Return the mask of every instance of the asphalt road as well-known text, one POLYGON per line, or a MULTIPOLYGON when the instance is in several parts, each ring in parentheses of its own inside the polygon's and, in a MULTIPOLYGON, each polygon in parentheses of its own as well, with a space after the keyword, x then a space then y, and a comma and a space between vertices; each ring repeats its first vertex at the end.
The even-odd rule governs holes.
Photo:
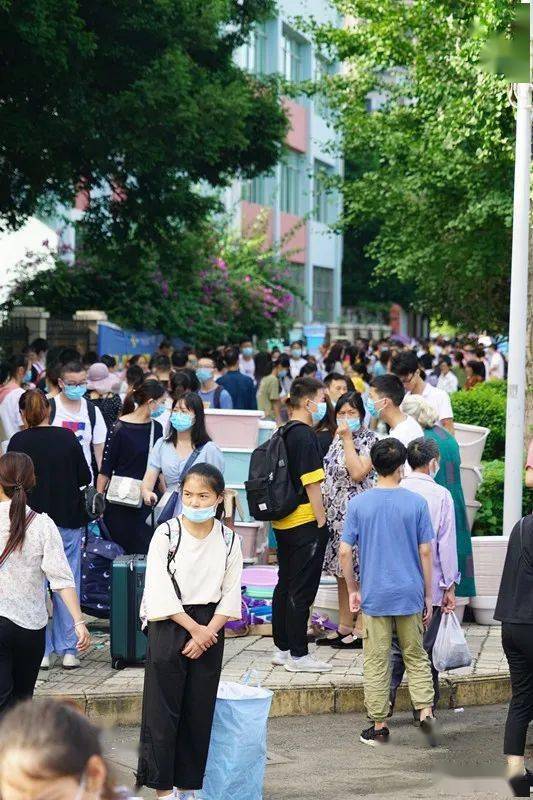
MULTIPOLYGON (((361 715, 347 714, 272 719, 269 725, 269 763, 266 770, 264 800, 345 800, 349 798, 439 798, 444 797, 489 799, 510 796, 503 778, 502 733, 507 708, 502 706, 466 708, 462 713, 444 711, 439 714, 440 746, 434 750, 428 749, 419 730, 413 727, 408 714, 397 714, 391 725, 392 741, 387 748, 373 749, 359 743, 359 734, 366 721, 361 715)), ((138 728, 123 728, 105 733, 106 749, 121 781, 129 785, 136 758, 135 751, 138 739, 138 728)), ((533 759, 533 729, 530 735, 530 755, 533 759)), ((143 790, 142 795, 147 798, 155 796, 150 790, 143 790)), ((234 797, 226 800, 249 800, 234 797)))

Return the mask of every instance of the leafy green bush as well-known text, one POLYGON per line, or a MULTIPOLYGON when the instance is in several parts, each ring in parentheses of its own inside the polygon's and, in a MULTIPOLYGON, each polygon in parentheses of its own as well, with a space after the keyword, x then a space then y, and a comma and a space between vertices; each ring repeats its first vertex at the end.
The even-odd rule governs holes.
POLYGON ((506 399, 506 381, 490 381, 479 385, 470 391, 460 391, 451 396, 455 422, 488 427, 490 430, 484 454, 487 459, 503 458, 505 449, 506 399))
MULTIPOLYGON (((487 535, 501 535, 503 531, 504 476, 504 460, 497 459, 483 463, 483 480, 475 498, 481 503, 473 528, 472 535, 482 536, 487 535)), ((524 488, 522 515, 530 513, 533 507, 533 490, 524 488)))

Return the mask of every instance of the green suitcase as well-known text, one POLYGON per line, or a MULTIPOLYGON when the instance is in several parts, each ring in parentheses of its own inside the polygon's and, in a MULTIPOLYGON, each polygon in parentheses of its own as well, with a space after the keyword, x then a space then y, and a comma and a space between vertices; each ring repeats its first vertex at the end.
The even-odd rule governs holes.
POLYGON ((146 555, 130 555, 118 557, 113 561, 111 594, 110 633, 110 645, 112 665, 113 669, 122 669, 126 666, 144 663, 147 646, 147 638, 141 629, 141 624, 139 612, 144 589, 146 566, 146 555))

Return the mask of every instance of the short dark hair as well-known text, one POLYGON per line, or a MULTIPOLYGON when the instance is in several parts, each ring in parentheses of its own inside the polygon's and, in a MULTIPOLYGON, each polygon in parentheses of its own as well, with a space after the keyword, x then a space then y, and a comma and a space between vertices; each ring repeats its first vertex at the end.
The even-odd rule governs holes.
POLYGON ((410 442, 407 449, 407 460, 410 467, 414 470, 427 465, 434 459, 440 458, 440 451, 437 443, 435 440, 423 437, 420 437, 410 442))
POLYGON ((29 348, 33 353, 48 352, 48 345, 47 341, 43 338, 38 337, 33 340, 30 344, 29 348))
POLYGON ((299 377, 312 376, 318 372, 318 368, 315 362, 308 362, 300 369, 299 377))
POLYGON ((327 387, 329 387, 333 381, 337 381, 341 380, 345 382, 348 388, 351 382, 347 376, 340 373, 335 372, 331 372, 325 377, 324 382, 327 387))
POLYGON ((341 408, 346 404, 350 405, 354 409, 358 411, 362 423, 366 414, 366 412, 363 400, 361 394, 354 390, 341 395, 338 400, 335 407, 335 416, 336 418, 341 408))
POLYGON ((466 362, 466 366, 471 368, 474 374, 480 377, 485 378, 485 370, 484 365, 482 362, 472 359, 466 362))
POLYGON ((405 394, 405 390, 399 377, 394 374, 386 374, 384 375, 375 377, 371 382, 371 386, 376 389, 377 392, 380 396, 389 398, 395 406, 399 407, 403 401, 405 394))
POLYGON ((324 388, 324 384, 315 378, 307 377, 298 377, 292 383, 290 391, 290 405, 297 408, 303 400, 315 396, 319 390, 324 388))
POLYGON ((60 377, 63 378, 68 373, 80 373, 86 371, 86 367, 79 361, 71 361, 61 366, 60 377))
POLYGON ((224 361, 227 367, 231 367, 236 366, 239 362, 239 349, 236 347, 227 347, 224 353, 224 361))
POLYGON ((393 437, 389 437, 378 441, 371 448, 370 455, 373 467, 380 476, 386 477, 392 474, 401 466, 405 463, 407 455, 407 450, 401 441, 393 437))
POLYGON ((171 365, 169 357, 163 354, 153 356, 150 362, 150 369, 154 370, 157 369, 162 370, 169 371, 171 365))
POLYGON ((411 350, 406 350, 395 356, 392 362, 391 369, 392 373, 399 376, 403 376, 415 373, 419 368, 419 362, 416 353, 411 350))
POLYGON ((159 347, 159 349, 164 348, 168 348, 172 347, 172 344, 170 340, 166 338, 165 338, 160 342, 159 347))
POLYGON ((171 360, 172 366, 176 368, 182 368, 186 366, 188 359, 188 354, 183 350, 176 350, 172 352, 171 360))
POLYGON ((441 355, 439 359, 439 363, 445 363, 449 366, 451 367, 452 365, 452 361, 449 355, 441 355))
POLYGON ((117 361, 115 357, 111 355, 105 354, 103 355, 102 355, 100 359, 101 363, 104 363, 108 368, 112 368, 116 367, 117 363, 117 361))
POLYGON ((240 343, 239 343, 241 348, 243 345, 248 343, 253 344, 252 339, 250 338, 243 338, 245 339, 241 339, 240 343))
POLYGON ((126 383, 130 386, 134 388, 138 388, 142 384, 144 380, 144 373, 141 367, 137 364, 133 364, 127 368, 126 373, 126 383))

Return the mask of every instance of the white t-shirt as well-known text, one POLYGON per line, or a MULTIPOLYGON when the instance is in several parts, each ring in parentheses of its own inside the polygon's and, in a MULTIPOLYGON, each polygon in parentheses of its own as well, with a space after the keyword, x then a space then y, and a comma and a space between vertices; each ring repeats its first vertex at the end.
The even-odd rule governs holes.
POLYGON ((14 389, 8 393, 0 404, 0 419, 4 432, 5 438, 2 442, 2 453, 6 452, 10 438, 16 433, 21 430, 22 420, 19 409, 19 399, 25 390, 20 387, 14 389))
POLYGON ((503 379, 505 374, 505 369, 504 360, 501 354, 497 350, 490 359, 489 364, 489 368, 487 372, 487 376, 489 380, 503 379))
POLYGON ((243 374, 255 380, 255 362, 253 358, 245 359, 241 354, 239 357, 239 371, 243 374))
POLYGON ((424 436, 423 430, 419 423, 412 417, 406 414, 406 418, 389 431, 389 436, 397 439, 403 443, 406 448, 414 439, 421 438, 424 436))
POLYGON ((445 375, 441 374, 438 379, 437 386, 438 389, 441 389, 449 394, 457 392, 458 388, 458 380, 455 374, 450 371, 445 375))
POLYGON ((453 419, 453 411, 448 393, 442 389, 432 386, 427 382, 421 396, 434 408, 434 410, 438 413, 440 421, 447 419, 453 419))
POLYGON ((290 357, 290 374, 292 379, 299 377, 301 369, 308 363, 306 359, 302 357, 298 359, 293 359, 295 358, 290 357))
POLYGON ((64 406, 61 393, 55 398, 56 412, 53 421, 53 426, 65 428, 74 432, 81 445, 88 465, 91 469, 91 439, 93 445, 104 444, 107 436, 107 428, 102 415, 99 409, 95 407, 95 422, 94 429, 91 436, 91 427, 86 398, 81 398, 79 411, 72 411, 64 406))
MULTIPOLYGON (((151 621, 161 620, 182 612, 187 605, 217 604, 215 612, 233 619, 241 619, 241 581, 243 560, 239 536, 235 534, 229 555, 219 521, 215 520, 211 533, 201 541, 190 534, 182 520, 182 536, 178 551, 171 567, 182 595, 181 602, 177 597, 167 566, 169 549, 168 525, 164 524, 157 528, 152 538, 147 558, 145 587, 141 609, 151 621)), ((178 533, 178 523, 175 518, 169 522, 174 538, 178 533)))

